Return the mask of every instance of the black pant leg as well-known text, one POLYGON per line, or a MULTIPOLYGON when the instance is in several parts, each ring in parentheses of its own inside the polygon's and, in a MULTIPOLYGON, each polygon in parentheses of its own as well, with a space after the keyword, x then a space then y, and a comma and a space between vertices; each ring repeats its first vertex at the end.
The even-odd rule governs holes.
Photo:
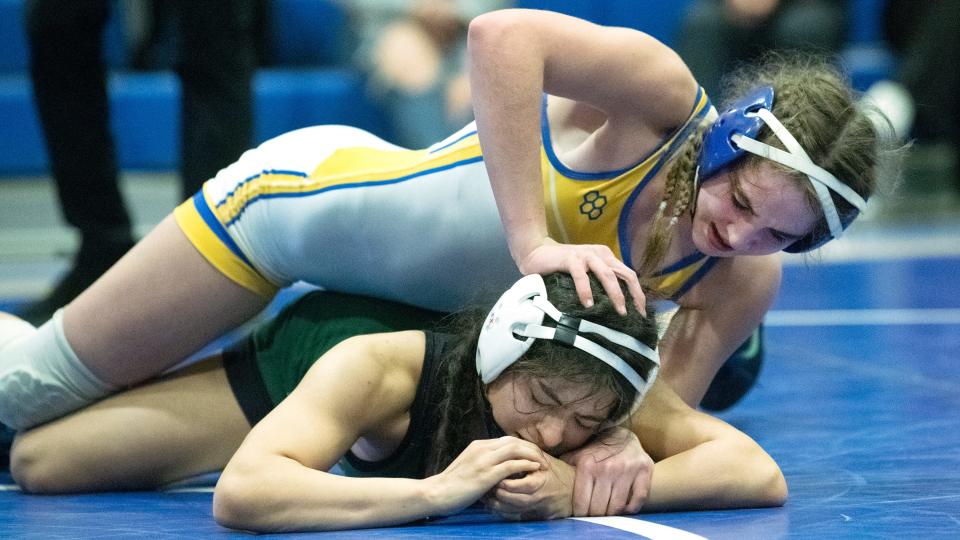
POLYGON ((31 62, 30 70, 37 109, 45 137, 53 175, 65 220, 79 229, 85 242, 98 242, 101 237, 130 237, 130 222, 119 188, 113 139, 110 131, 106 82, 106 69, 103 59, 103 31, 110 10, 106 0, 31 0, 25 10, 31 62))
POLYGON ((960 60, 960 32, 957 28, 957 22, 960 15, 960 3, 953 0, 932 0, 924 3, 923 12, 918 16, 912 38, 907 44, 902 56, 899 72, 900 79, 914 97, 917 107, 917 131, 921 138, 945 139, 960 145, 960 101, 956 96, 960 80, 960 72, 955 67, 960 60))
POLYGON ((258 0, 183 0, 178 3, 178 18, 181 31, 182 50, 179 71, 182 89, 182 137, 181 160, 184 196, 191 196, 208 179, 238 158, 253 142, 253 107, 252 80, 256 65, 256 38, 254 32, 258 0))

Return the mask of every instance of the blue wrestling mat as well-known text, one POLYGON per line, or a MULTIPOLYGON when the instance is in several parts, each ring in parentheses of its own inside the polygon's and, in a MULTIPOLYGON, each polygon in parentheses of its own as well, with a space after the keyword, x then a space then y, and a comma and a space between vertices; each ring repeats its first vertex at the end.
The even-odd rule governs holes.
MULTIPOLYGON (((900 538, 960 538, 960 294, 960 258, 945 257, 848 263, 787 266, 780 298, 766 320, 767 356, 759 386, 723 418, 755 438, 780 463, 790 488, 790 499, 784 508, 654 514, 589 522, 570 520, 505 524, 478 508, 450 517, 401 527, 310 535, 289 533, 282 538, 318 537, 441 538, 649 538, 653 539, 900 538)), ((34 539, 77 538, 221 538, 248 536, 219 527, 212 519, 210 485, 161 492, 63 496, 27 496, 15 490, 6 476, 0 494, 0 538, 34 539)))

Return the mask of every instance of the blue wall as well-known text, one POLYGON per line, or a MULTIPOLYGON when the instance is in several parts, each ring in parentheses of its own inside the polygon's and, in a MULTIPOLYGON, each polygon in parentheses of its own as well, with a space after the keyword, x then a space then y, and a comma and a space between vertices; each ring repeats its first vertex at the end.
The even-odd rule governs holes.
MULTIPOLYGON (((359 73, 328 67, 344 56, 346 15, 333 0, 272 0, 271 47, 276 69, 262 70, 255 79, 255 135, 257 142, 294 128, 323 123, 340 123, 359 126, 385 136, 390 128, 365 94, 359 73)), ((115 9, 106 33, 105 57, 115 73, 110 80, 111 119, 122 169, 176 170, 178 164, 180 88, 178 78, 169 72, 138 73, 123 71, 128 53, 123 33, 123 10, 115 9)), ((23 26, 24 0, 0 0, 0 175, 46 173, 47 158, 34 107, 27 69, 28 55, 23 26)), ((561 11, 600 23, 640 28, 668 44, 674 43, 687 0, 518 0, 517 6, 561 11)), ((879 12, 884 0, 847 0, 854 11, 849 37, 850 46, 845 56, 855 85, 861 88, 892 71, 892 59, 883 47, 876 45, 880 35, 879 12)))

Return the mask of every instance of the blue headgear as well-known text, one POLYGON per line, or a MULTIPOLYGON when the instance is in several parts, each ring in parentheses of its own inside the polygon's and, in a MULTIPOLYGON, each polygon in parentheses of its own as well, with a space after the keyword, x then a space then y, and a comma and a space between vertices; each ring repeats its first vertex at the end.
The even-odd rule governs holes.
POLYGON ((829 172, 813 163, 799 143, 772 113, 774 90, 769 85, 756 89, 736 102, 718 118, 705 134, 697 169, 695 182, 712 177, 721 170, 731 166, 747 152, 769 159, 807 175, 817 194, 829 231, 828 235, 817 236, 814 231, 786 247, 784 251, 795 253, 804 252, 817 248, 831 239, 839 237, 866 205, 865 199, 829 172), (755 140, 764 124, 771 129, 787 150, 787 152, 755 140), (839 215, 830 192, 841 197, 856 208, 844 216, 839 215))

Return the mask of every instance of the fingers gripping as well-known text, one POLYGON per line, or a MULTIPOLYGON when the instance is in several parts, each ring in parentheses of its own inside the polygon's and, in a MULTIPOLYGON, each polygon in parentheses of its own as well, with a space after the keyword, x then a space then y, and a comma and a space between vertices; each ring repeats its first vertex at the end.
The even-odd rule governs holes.
POLYGON ((605 435, 606 445, 578 453, 575 457, 577 471, 575 483, 575 496, 574 507, 575 515, 603 516, 638 512, 646 501, 653 472, 653 461, 642 449, 635 437, 626 430, 617 429, 605 435))
POLYGON ((578 467, 578 473, 575 478, 574 487, 573 515, 579 517, 587 516, 590 508, 594 487, 594 479, 592 475, 580 474, 578 467))
POLYGON ((631 487, 629 498, 624 508, 624 513, 630 514, 634 514, 640 511, 646 502, 649 494, 650 479, 644 475, 639 475, 634 481, 631 487))
POLYGON ((590 502, 589 511, 589 516, 603 516, 608 515, 607 510, 610 505, 612 489, 611 483, 608 479, 601 477, 594 483, 594 487, 590 502))
POLYGON ((590 308, 594 303, 588 273, 595 274, 619 313, 626 314, 625 297, 617 278, 623 281, 633 297, 635 306, 640 313, 645 315, 645 297, 641 289, 636 273, 617 257, 607 245, 583 245, 561 244, 550 242, 539 246, 530 252, 518 266, 524 274, 566 271, 573 277, 579 299, 585 307, 590 308))
MULTIPOLYGON (((633 299, 635 307, 642 315, 646 315, 645 305, 646 299, 639 282, 637 274, 623 262, 615 256, 607 246, 587 246, 592 249, 585 254, 581 260, 583 273, 589 271, 597 277, 618 312, 622 315, 626 315, 626 298, 619 282, 620 280, 624 282, 633 299)), ((593 297, 589 289, 589 280, 584 275, 583 284, 575 280, 581 302, 585 296, 593 297)), ((585 303, 585 307, 591 307, 585 303)))
POLYGON ((618 313, 622 315, 626 315, 625 301, 625 297, 620 287, 618 277, 610 263, 614 261, 604 260, 598 256, 594 255, 587 258, 587 263, 590 270, 598 279, 603 287, 618 313))
POLYGON ((498 486, 498 493, 530 494, 535 492, 541 488, 547 480, 544 471, 535 471, 525 475, 521 478, 509 478, 501 482, 498 486))

